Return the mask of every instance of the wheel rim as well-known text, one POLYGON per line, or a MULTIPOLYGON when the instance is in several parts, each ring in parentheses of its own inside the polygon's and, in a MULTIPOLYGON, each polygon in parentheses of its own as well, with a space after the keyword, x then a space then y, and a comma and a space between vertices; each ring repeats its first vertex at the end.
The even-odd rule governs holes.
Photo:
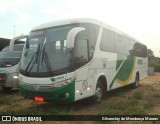
POLYGON ((97 87, 96 89, 96 93, 97 101, 100 101, 102 96, 102 91, 100 87, 97 87))

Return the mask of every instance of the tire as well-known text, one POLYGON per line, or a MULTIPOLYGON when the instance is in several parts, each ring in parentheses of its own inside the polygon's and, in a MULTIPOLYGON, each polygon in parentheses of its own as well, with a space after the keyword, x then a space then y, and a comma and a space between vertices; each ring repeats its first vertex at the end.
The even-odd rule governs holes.
POLYGON ((11 87, 3 87, 1 88, 5 91, 9 91, 13 88, 11 87))
POLYGON ((104 94, 102 83, 99 81, 98 80, 96 87, 95 93, 94 97, 93 97, 95 102, 101 102, 102 98, 104 94))
POLYGON ((140 75, 136 74, 135 81, 133 85, 133 88, 137 88, 139 85, 139 76, 140 75))

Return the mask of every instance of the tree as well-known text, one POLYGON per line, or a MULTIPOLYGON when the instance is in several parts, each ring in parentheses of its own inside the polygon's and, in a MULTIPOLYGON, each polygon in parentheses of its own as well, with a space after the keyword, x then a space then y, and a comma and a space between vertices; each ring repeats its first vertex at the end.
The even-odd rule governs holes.
POLYGON ((150 49, 148 49, 148 65, 151 66, 155 66, 156 64, 156 57, 154 55, 153 51, 150 49))
POLYGON ((148 59, 150 60, 155 58, 153 51, 150 49, 148 49, 148 59))

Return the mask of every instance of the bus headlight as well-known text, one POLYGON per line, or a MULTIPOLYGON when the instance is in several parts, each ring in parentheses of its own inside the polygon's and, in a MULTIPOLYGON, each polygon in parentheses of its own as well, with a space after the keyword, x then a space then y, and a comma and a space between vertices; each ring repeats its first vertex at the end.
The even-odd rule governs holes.
POLYGON ((14 79, 18 79, 20 77, 17 76, 13 76, 14 79))
POLYGON ((17 73, 12 73, 14 79, 18 79, 19 77, 17 73))
POLYGON ((18 79, 19 77, 17 73, 10 73, 8 76, 12 79, 18 79))

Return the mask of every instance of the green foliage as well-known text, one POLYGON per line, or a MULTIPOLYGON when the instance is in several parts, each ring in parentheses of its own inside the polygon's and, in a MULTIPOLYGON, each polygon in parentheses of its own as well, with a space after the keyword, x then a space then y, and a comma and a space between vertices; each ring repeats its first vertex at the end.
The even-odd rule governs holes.
POLYGON ((152 102, 147 102, 149 103, 144 104, 144 109, 149 109, 155 106, 154 105, 152 102))
POLYGON ((155 66, 155 70, 156 72, 160 72, 160 64, 156 64, 155 66))
POLYGON ((132 97, 134 97, 132 98, 138 100, 142 99, 143 95, 143 93, 141 92, 135 92, 132 97))
POLYGON ((0 113, 0 114, 4 115, 8 115, 6 114, 11 115, 72 115, 73 113, 72 109, 65 109, 60 107, 48 106, 44 104, 44 105, 29 107, 31 108, 27 108, 15 110, 7 109, 3 112, 0 113))
POLYGON ((14 103, 18 100, 16 100, 12 97, 4 95, 5 96, 0 96, 0 105, 12 105, 13 103, 16 104, 14 103))
POLYGON ((154 54, 152 50, 150 49, 148 49, 148 65, 150 66, 154 66, 155 67, 155 71, 158 72, 160 72, 160 58, 154 56, 154 54))
POLYGON ((134 95, 136 96, 131 96, 129 99, 123 100, 122 99, 120 100, 107 101, 103 102, 103 108, 99 113, 99 115, 111 115, 115 114, 120 115, 124 114, 128 115, 126 114, 131 115, 138 115, 145 114, 143 107, 141 106, 138 100, 142 98, 142 96, 140 95, 134 95))

